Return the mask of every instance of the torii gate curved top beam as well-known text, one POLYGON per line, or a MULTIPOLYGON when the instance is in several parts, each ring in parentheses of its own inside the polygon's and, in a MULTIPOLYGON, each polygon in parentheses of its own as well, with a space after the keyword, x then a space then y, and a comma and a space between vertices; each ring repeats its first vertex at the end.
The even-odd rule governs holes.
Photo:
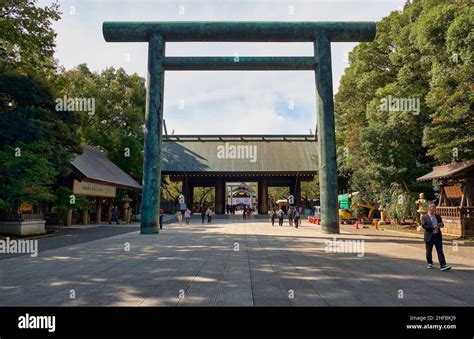
POLYGON ((368 42, 374 39, 376 32, 376 22, 103 22, 103 35, 107 42, 148 42, 148 69, 145 135, 141 234, 158 233, 161 175, 161 143, 163 108, 164 78, 164 70, 314 70, 316 78, 318 151, 322 231, 329 233, 339 233, 338 213, 336 151, 331 59, 331 42, 368 42), (247 42, 314 42, 314 57, 244 57, 240 58, 218 57, 175 57, 169 58, 165 57, 165 42, 190 42, 192 41, 247 42))
POLYGON ((375 22, 103 22, 103 34, 106 42, 148 42, 150 37, 153 33, 158 34, 167 42, 203 41, 235 42, 314 42, 315 37, 320 34, 325 34, 331 42, 365 42, 374 40, 376 31, 375 22))

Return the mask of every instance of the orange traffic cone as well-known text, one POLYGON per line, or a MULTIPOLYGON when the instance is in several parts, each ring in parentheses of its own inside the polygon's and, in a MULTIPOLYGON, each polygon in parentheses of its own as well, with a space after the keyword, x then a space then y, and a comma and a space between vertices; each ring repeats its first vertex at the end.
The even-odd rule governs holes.
POLYGON ((375 220, 374 221, 375 230, 376 230, 380 229, 378 227, 378 222, 379 221, 375 220))
POLYGON ((359 229, 359 220, 357 219, 355 223, 355 229, 359 229))

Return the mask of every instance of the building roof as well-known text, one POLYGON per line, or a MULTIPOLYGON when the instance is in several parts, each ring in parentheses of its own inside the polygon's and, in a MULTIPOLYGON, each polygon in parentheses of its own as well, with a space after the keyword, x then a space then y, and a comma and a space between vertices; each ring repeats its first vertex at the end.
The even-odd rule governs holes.
POLYGON ((469 160, 471 161, 467 161, 445 165, 433 167, 433 171, 423 176, 418 178, 417 181, 427 181, 437 179, 447 179, 456 177, 460 177, 462 176, 474 168, 474 160, 469 160))
POLYGON ((264 173, 283 173, 287 174, 304 173, 316 173, 318 169, 317 156, 317 144, 314 135, 178 135, 176 136, 168 136, 163 139, 163 146, 162 169, 163 174, 187 173, 191 174, 199 172, 212 173, 247 173, 251 174, 264 173))
POLYGON ((138 183, 129 175, 108 159, 106 152, 102 152, 90 146, 83 145, 83 153, 77 156, 71 163, 73 171, 80 181, 87 179, 93 181, 109 184, 119 187, 135 189, 142 189, 141 185, 138 183))

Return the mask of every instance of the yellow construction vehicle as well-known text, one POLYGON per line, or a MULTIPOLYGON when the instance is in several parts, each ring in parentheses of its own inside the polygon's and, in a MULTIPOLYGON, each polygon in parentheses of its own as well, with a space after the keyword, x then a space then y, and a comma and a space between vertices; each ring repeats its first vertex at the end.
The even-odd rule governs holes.
POLYGON ((349 209, 345 209, 341 208, 339 210, 339 215, 341 223, 345 223, 350 224, 354 222, 358 219, 363 224, 371 224, 374 217, 374 213, 376 209, 373 205, 366 203, 353 203, 349 209))

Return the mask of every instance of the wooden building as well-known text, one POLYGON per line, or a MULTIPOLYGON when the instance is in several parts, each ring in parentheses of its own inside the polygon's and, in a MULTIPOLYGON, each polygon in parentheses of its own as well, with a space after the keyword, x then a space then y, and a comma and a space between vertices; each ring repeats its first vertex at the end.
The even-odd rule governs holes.
MULTIPOLYGON (((81 224, 87 224, 91 218, 95 223, 99 223, 105 219, 109 219, 114 199, 117 193, 117 188, 121 188, 131 190, 141 190, 141 185, 116 165, 107 157, 107 153, 83 144, 83 153, 75 157, 71 164, 73 172, 69 179, 69 184, 74 195, 84 196, 89 200, 95 200, 93 216, 89 216, 89 211, 85 210, 81 215, 81 224), (103 207, 108 211, 103 213, 103 207), (101 216, 105 213, 105 217, 101 216)), ((73 223, 72 216, 73 211, 71 208, 67 214, 65 225, 70 225, 73 223)))
POLYGON ((456 163, 434 167, 431 172, 417 179, 417 181, 427 181, 436 180, 440 187, 440 193, 437 205, 437 213, 442 216, 445 226, 442 233, 459 236, 474 236, 474 160, 456 163))

